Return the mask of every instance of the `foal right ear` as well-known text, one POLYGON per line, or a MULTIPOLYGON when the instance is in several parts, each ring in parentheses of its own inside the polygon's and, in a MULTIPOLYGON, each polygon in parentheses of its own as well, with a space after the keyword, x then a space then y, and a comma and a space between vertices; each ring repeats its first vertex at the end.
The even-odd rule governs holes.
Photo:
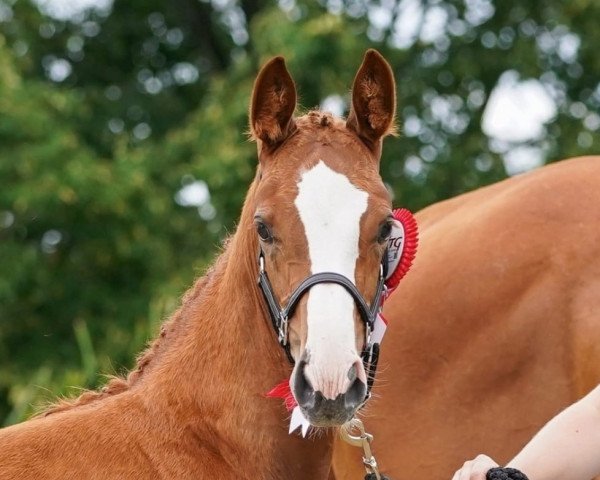
POLYGON ((353 130, 364 140, 373 145, 377 145, 383 136, 394 132, 394 123, 396 103, 395 84, 393 72, 390 66, 383 56, 375 50, 371 49, 366 52, 363 62, 358 71, 355 78, 352 91, 352 104, 347 120, 347 127, 353 130))
POLYGON ((287 138, 295 129, 293 115, 296 105, 296 90, 293 80, 286 68, 284 58, 279 56, 272 59, 263 66, 256 79, 254 85, 250 110, 250 125, 252 136, 270 146, 275 146, 287 138))

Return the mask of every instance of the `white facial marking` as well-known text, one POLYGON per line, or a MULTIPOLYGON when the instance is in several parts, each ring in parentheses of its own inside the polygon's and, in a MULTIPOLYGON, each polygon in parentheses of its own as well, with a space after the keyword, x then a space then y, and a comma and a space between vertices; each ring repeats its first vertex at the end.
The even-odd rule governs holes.
MULTIPOLYGON (((298 184, 298 194, 295 201, 307 238, 312 274, 320 272, 334 272, 344 275, 355 283, 355 267, 359 252, 360 219, 367 208, 368 193, 357 188, 345 176, 330 169, 322 160, 303 174, 298 184)), ((309 289, 307 304, 307 340, 306 347, 310 357, 304 373, 316 391, 320 391, 326 398, 335 399, 337 395, 346 391, 350 384, 348 372, 359 358, 355 345, 354 312, 355 304, 353 298, 342 286, 334 284, 319 284, 309 289)), ((364 378, 364 372, 358 372, 360 377, 364 378)))

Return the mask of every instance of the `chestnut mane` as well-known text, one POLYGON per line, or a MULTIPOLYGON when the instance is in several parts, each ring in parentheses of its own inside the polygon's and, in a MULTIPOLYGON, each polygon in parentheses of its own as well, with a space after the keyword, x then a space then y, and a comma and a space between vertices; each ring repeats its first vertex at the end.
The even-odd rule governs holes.
MULTIPOLYGON (((212 279, 220 259, 206 271, 205 275, 196 280, 193 286, 183 294, 181 305, 171 316, 168 320, 164 321, 160 327, 159 333, 137 357, 135 367, 125 376, 109 376, 108 382, 98 390, 86 390, 78 396, 73 398, 62 398, 44 407, 36 416, 45 416, 82 406, 87 405, 110 396, 118 395, 128 390, 139 380, 150 365, 168 346, 169 342, 176 336, 186 318, 185 313, 189 305, 194 303, 205 293, 205 288, 212 279)), ((228 243, 227 239, 224 244, 228 243)))

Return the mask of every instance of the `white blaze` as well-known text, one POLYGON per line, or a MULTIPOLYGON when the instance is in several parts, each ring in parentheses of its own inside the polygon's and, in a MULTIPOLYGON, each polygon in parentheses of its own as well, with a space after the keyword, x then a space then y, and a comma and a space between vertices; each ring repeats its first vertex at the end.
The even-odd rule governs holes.
MULTIPOLYGON (((367 208, 368 193, 357 188, 345 176, 330 169, 322 160, 303 174, 298 184, 298 195, 295 201, 306 235, 311 265, 311 273, 332 272, 344 275, 355 283, 355 267, 359 252, 360 219, 367 208)), ((309 362, 304 372, 316 391, 321 391, 325 397, 333 399, 339 394, 345 392, 349 386, 348 371, 359 358, 355 346, 354 312, 355 304, 353 298, 342 286, 334 284, 319 284, 309 289, 307 304, 307 339, 306 348, 309 354, 309 362)))

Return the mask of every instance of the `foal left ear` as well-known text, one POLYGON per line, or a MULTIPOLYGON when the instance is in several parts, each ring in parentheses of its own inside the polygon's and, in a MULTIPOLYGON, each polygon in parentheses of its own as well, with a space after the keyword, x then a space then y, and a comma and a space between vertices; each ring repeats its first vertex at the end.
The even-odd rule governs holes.
POLYGON ((356 75, 352 90, 352 104, 346 124, 348 128, 352 129, 372 147, 383 137, 394 132, 394 125, 396 102, 395 82, 392 69, 388 63, 378 51, 371 49, 366 52, 363 62, 356 75))
POLYGON ((296 128, 293 119, 293 115, 296 105, 296 90, 293 80, 286 67, 283 57, 278 56, 272 59, 264 65, 255 81, 250 109, 250 125, 252 136, 270 146, 275 146, 284 140, 296 128))

